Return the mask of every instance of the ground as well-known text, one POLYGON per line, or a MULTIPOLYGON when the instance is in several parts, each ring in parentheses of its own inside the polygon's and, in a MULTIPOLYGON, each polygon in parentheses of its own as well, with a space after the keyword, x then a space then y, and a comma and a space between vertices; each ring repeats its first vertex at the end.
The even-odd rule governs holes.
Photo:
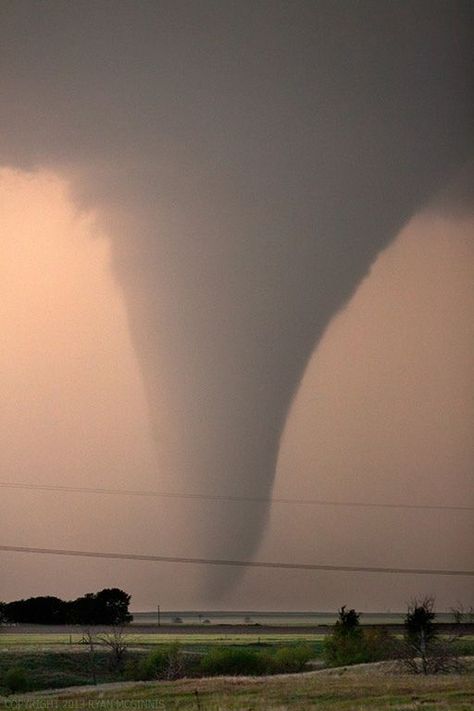
MULTIPOLYGON (((305 711, 310 708, 324 711, 474 711, 474 656, 465 674, 428 677, 404 675, 390 662, 286 675, 262 677, 220 677, 182 680, 171 682, 117 682, 118 677, 110 672, 105 651, 99 669, 97 686, 83 686, 90 681, 86 650, 79 642, 82 634, 63 630, 59 632, 27 633, 11 630, 0 635, 0 671, 22 665, 36 689, 33 693, 0 697, 0 711, 11 709, 69 711, 92 711, 105 709, 211 711, 305 711)), ((214 645, 235 645, 245 648, 274 647, 304 641, 312 646, 316 661, 321 652, 323 635, 298 631, 290 634, 251 632, 247 629, 245 634, 214 629, 192 634, 188 632, 178 635, 179 643, 190 652, 198 654, 214 645)), ((158 633, 131 632, 130 654, 147 654, 152 646, 169 642, 178 636, 163 630, 158 633)), ((464 640, 465 654, 473 655, 474 641, 470 633, 464 640)))
POLYGON ((17 696, 13 705, 9 705, 8 698, 0 702, 0 709, 53 709, 60 711, 75 709, 156 709, 166 711, 286 711, 304 711, 315 708, 319 711, 410 711, 420 709, 424 711, 474 711, 474 674, 427 677, 414 677, 383 671, 383 665, 362 665, 353 668, 274 677, 249 678, 245 677, 182 680, 178 682, 156 682, 106 685, 96 688, 69 689, 54 693, 17 696))

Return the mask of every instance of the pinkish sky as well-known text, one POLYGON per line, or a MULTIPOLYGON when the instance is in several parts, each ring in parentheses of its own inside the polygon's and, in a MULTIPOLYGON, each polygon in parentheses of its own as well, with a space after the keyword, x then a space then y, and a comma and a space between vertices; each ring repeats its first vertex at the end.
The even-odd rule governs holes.
MULTIPOLYGON (((341 501, 473 506, 474 339, 473 220, 425 213, 413 219, 392 244, 381 253, 345 308, 332 320, 311 359, 290 412, 281 445, 273 496, 341 501)), ((92 212, 82 213, 71 202, 65 182, 51 172, 24 173, 0 170, 0 326, 1 330, 0 481, 96 487, 173 490, 169 478, 159 476, 159 441, 153 440, 144 385, 130 335, 123 295, 111 271, 109 241, 92 212)), ((163 608, 334 609, 345 602, 365 610, 401 609, 413 595, 435 594, 440 607, 472 602, 472 578, 459 578, 249 570, 235 588, 215 600, 202 594, 197 567, 166 564, 88 560, 2 553, 1 599, 52 593, 67 598, 114 584, 132 593, 134 609, 153 608, 158 598, 163 608)), ((256 559, 335 564, 467 569, 472 561, 473 511, 393 510, 275 504, 256 559)), ((198 529, 212 533, 217 508, 259 505, 34 491, 2 488, 0 500, 0 538, 4 544, 202 557, 207 552, 188 521, 196 520, 198 529)))

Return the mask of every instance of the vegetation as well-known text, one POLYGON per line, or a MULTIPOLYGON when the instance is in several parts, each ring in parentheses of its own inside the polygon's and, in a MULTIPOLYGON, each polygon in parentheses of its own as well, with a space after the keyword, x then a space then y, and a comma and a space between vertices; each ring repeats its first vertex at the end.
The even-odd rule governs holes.
POLYGON ((339 617, 334 626, 332 632, 324 641, 324 660, 328 666, 340 666, 384 660, 393 657, 396 652, 396 639, 384 628, 372 628, 364 629, 360 626, 359 615, 354 609, 347 611, 344 605, 339 612, 339 617))
POLYGON ((278 673, 298 673, 304 671, 309 661, 314 657, 314 653, 309 645, 297 645, 295 646, 287 646, 279 648, 275 653, 272 661, 274 670, 278 673))
POLYGON ((251 650, 221 647, 221 648, 212 649, 202 658, 200 666, 201 671, 204 676, 221 675, 228 675, 232 676, 243 675, 261 675, 269 672, 270 664, 267 652, 259 652, 251 650))
MULTIPOLYGON (((353 668, 341 673, 333 670, 300 676, 297 683, 291 676, 276 677, 185 679, 170 682, 164 681, 142 685, 132 685, 128 688, 91 691, 61 692, 45 697, 30 697, 23 702, 18 696, 14 708, 27 710, 35 707, 53 708, 57 711, 69 711, 73 708, 80 709, 138 709, 149 708, 170 711, 243 711, 274 711, 278 709, 292 711, 376 711, 472 711, 474 695, 474 675, 444 675, 430 676, 372 674, 353 668)), ((0 711, 12 708, 7 698, 2 702, 0 697, 0 711)))
POLYGON ((114 624, 110 632, 105 633, 98 636, 98 642, 109 649, 111 656, 111 665, 118 671, 122 671, 126 654, 128 647, 128 639, 124 632, 124 626, 114 624))
POLYGON ((13 667, 5 673, 3 682, 6 689, 11 693, 24 692, 28 690, 28 682, 26 673, 24 669, 20 667, 13 667))
MULTIPOLYGON (((9 691, 8 675, 12 669, 19 668, 25 670, 27 678, 29 690, 40 690, 92 684, 97 683, 105 683, 123 680, 124 677, 111 666, 110 653, 101 648, 95 649, 93 666, 91 666, 89 652, 86 648, 80 648, 73 651, 44 651, 40 649, 33 651, 1 651, 0 656, 0 695, 9 691)), ((145 653, 135 652, 130 652, 129 658, 143 658, 145 653)))
POLYGON ((118 588, 107 588, 95 593, 89 593, 84 596, 72 601, 65 601, 53 596, 34 597, 0 604, 0 619, 13 623, 45 624, 52 625, 74 624, 87 625, 122 625, 131 622, 133 618, 128 609, 132 597, 118 588))
POLYGON ((462 671, 463 665, 459 656, 459 634, 455 634, 450 637, 441 637, 436 622, 436 614, 434 610, 434 598, 426 597, 421 600, 415 600, 410 603, 405 620, 405 630, 402 657, 405 668, 412 673, 425 675, 453 671, 462 671))
MULTIPOLYGON (((211 631, 205 634, 201 632, 180 634, 163 632, 151 633, 134 632, 136 628, 132 626, 127 628, 127 638, 129 646, 149 648, 157 645, 170 644, 178 639, 182 645, 200 652, 204 651, 210 646, 221 645, 219 646, 234 645, 248 647, 264 647, 270 645, 285 645, 289 643, 306 643, 319 653, 322 647, 325 635, 321 634, 297 633, 288 634, 282 633, 270 633, 248 634, 236 632, 225 632, 211 631)), ((39 647, 53 650, 67 648, 83 643, 84 632, 80 630, 73 632, 17 632, 10 628, 7 634, 0 635, 0 649, 22 648, 22 649, 39 647)))
POLYGON ((155 645, 153 649, 129 646, 123 663, 118 667, 111 652, 93 634, 90 644, 86 639, 81 645, 54 647, 47 651, 42 648, 4 649, 0 653, 0 693, 6 693, 5 675, 11 668, 20 667, 28 670, 29 689, 34 690, 128 680, 168 680, 184 677, 197 677, 227 673, 238 674, 260 674, 289 673, 303 670, 308 660, 320 657, 322 646, 319 641, 311 644, 267 643, 240 645, 203 644, 195 638, 193 643, 176 643, 155 645))
POLYGON ((172 643, 174 644, 158 647, 151 652, 144 658, 140 660, 136 659, 127 665, 125 673, 128 679, 139 680, 173 680, 190 674, 192 670, 192 666, 190 662, 192 658, 184 653, 179 643, 172 643))
POLYGON ((126 665, 125 674, 127 679, 142 680, 170 680, 185 677, 220 676, 224 675, 237 676, 249 676, 279 673, 291 673, 303 671, 309 660, 315 656, 314 650, 309 645, 301 645, 255 648, 250 646, 246 647, 228 646, 213 646, 202 652, 186 650, 178 643, 155 648, 145 658, 132 660, 126 665))
MULTIPOLYGON (((125 637, 123 625, 112 625, 109 632, 86 626, 81 634, 17 634, 11 630, 0 636, 0 696, 19 692, 116 681, 158 681, 163 684, 189 678, 200 690, 206 682, 201 677, 253 677, 266 676, 266 685, 272 686, 271 675, 296 673, 308 669, 310 661, 323 657, 328 666, 343 668, 330 673, 337 675, 348 673, 346 667, 357 663, 401 658, 405 669, 422 678, 435 671, 460 671, 459 656, 474 654, 473 637, 441 634, 437 622, 432 598, 425 598, 410 605, 405 619, 404 636, 397 638, 382 627, 362 627, 358 613, 354 609, 340 608, 336 623, 326 638, 321 635, 254 634, 250 635, 220 633, 179 635, 180 643, 176 643, 176 635, 132 633, 125 637)), ((263 708, 268 692, 255 694, 249 687, 241 704, 247 708, 263 708)), ((219 708, 199 698, 199 707, 194 697, 194 708, 219 708)), ((310 708, 317 696, 305 697, 299 708, 310 708)), ((468 624, 461 625, 466 616, 457 615, 458 628, 470 632, 468 624)), ((185 698, 178 695, 183 706, 164 705, 167 708, 187 708, 185 698)), ((337 709, 356 708, 342 703, 337 709)), ((222 703, 222 708, 242 708, 222 703)), ((53 610, 57 597, 48 603, 53 610)), ((293 709, 293 697, 286 704, 293 709)), ((93 597, 101 599, 99 592, 93 597)), ((299 678, 297 688, 302 686, 299 678)))
POLYGON ((474 606, 470 606, 469 608, 465 608, 463 604, 459 604, 455 607, 451 607, 451 613, 455 624, 460 627, 465 624, 474 624, 474 606))
POLYGON ((406 671, 413 673, 432 674, 441 672, 462 671, 461 650, 465 653, 466 645, 462 648, 461 644, 462 628, 462 617, 457 616, 458 631, 454 634, 442 636, 436 623, 433 598, 427 596, 421 600, 415 600, 409 605, 404 624, 404 639, 400 640, 383 628, 361 628, 359 620, 359 616, 354 609, 346 611, 345 605, 339 612, 339 617, 330 635, 324 641, 324 658, 327 665, 334 667, 392 659, 400 659, 406 671))
POLYGON ((19 623, 64 624, 67 618, 67 603, 54 596, 46 596, 44 597, 37 597, 10 602, 5 605, 5 617, 8 622, 19 623))

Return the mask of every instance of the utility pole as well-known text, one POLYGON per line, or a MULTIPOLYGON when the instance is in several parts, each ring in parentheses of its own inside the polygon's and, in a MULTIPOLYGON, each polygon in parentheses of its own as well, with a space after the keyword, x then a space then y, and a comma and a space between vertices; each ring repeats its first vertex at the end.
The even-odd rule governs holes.
POLYGON ((157 608, 157 621, 159 628, 161 625, 161 618, 160 609, 160 605, 158 605, 157 608))

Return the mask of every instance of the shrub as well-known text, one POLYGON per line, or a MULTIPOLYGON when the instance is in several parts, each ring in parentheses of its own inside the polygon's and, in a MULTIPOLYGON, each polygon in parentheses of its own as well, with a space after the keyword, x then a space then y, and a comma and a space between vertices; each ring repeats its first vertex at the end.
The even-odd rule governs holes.
POLYGON ((328 666, 341 666, 380 661, 397 657, 398 652, 396 638, 385 629, 376 629, 359 630, 357 634, 341 635, 334 633, 324 641, 323 650, 323 657, 328 666))
POLYGON ((287 647, 283 647, 277 650, 272 659, 275 673, 294 673, 301 672, 313 655, 311 648, 305 645, 297 645, 299 646, 287 647))
POLYGON ((379 628, 370 628, 363 631, 363 643, 365 654, 365 662, 372 662, 396 658, 399 653, 399 645, 394 635, 389 632, 385 627, 379 628))
POLYGON ((202 657, 200 667, 202 673, 206 675, 257 675, 265 673, 268 669, 269 663, 266 656, 249 650, 228 648, 217 648, 209 651, 202 657))
POLYGON ((353 608, 346 613, 346 607, 344 606, 339 610, 338 619, 335 624, 331 635, 325 639, 323 649, 323 655, 326 663, 330 666, 340 666, 357 663, 364 660, 361 653, 362 643, 362 634, 359 621, 359 616, 353 608))
POLYGON ((335 631, 324 640, 323 651, 323 656, 325 663, 329 666, 342 666, 364 662, 365 658, 362 646, 362 635, 339 635, 335 631))
POLYGON ((449 638, 440 638, 436 621, 436 615, 434 611, 434 598, 428 596, 420 600, 414 599, 409 605, 404 625, 405 629, 404 642, 401 654, 402 663, 409 672, 417 674, 430 674, 454 671, 458 672, 464 670, 464 665, 459 656, 459 635, 449 638))
POLYGON ((10 693, 14 693, 23 692, 28 689, 28 682, 25 670, 19 667, 15 667, 8 670, 5 674, 3 683, 10 693))
MULTIPOLYGON (((185 675, 185 659, 179 644, 175 643, 166 647, 158 648, 152 651, 145 659, 138 663, 136 669, 137 677, 142 680, 165 679, 171 680, 179 678, 185 675)), ((131 667, 126 670, 129 676, 131 667)))
POLYGON ((166 649, 162 649, 158 648, 149 653, 145 659, 141 660, 138 664, 138 673, 140 679, 147 680, 162 678, 165 674, 167 663, 167 658, 166 649))
POLYGON ((129 659, 125 663, 123 673, 124 679, 129 680, 146 680, 144 673, 144 661, 134 657, 129 659))
POLYGON ((346 612, 343 606, 339 613, 339 618, 333 628, 332 634, 325 639, 323 647, 323 655, 326 663, 330 666, 342 666, 384 660, 394 656, 396 647, 395 638, 384 628, 377 629, 371 628, 363 630, 359 623, 359 615, 353 610, 346 612))
POLYGON ((360 624, 360 614, 355 611, 355 609, 351 609, 346 612, 346 606, 342 606, 338 614, 338 619, 336 623, 336 627, 339 627, 342 632, 349 633, 356 631, 359 628, 360 624))

